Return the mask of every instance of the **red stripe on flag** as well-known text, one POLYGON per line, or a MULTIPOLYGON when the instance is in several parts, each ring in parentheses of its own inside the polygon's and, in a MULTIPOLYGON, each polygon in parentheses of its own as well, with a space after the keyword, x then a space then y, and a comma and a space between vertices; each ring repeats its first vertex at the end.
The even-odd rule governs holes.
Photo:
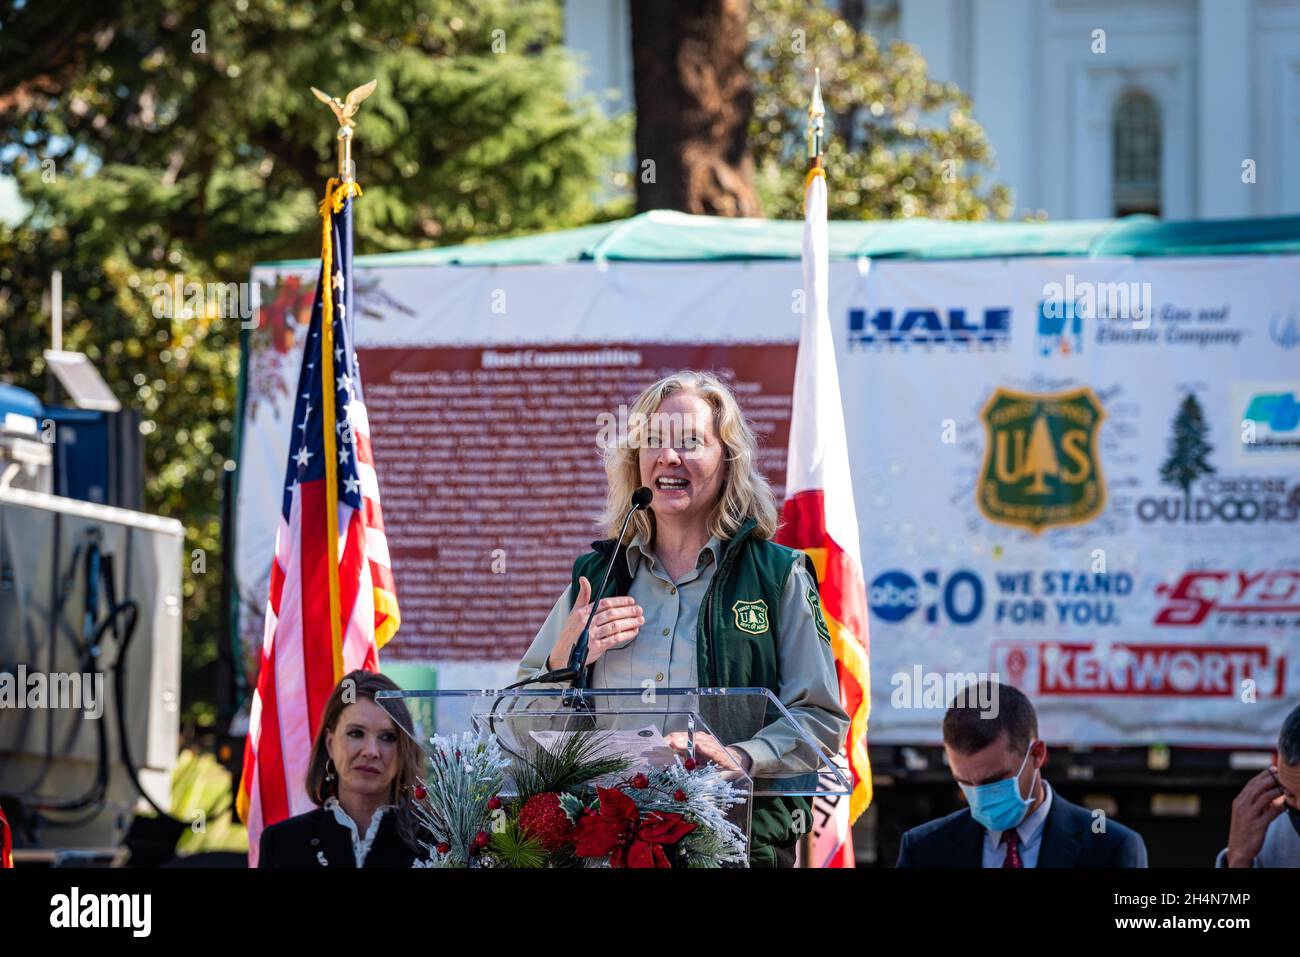
POLYGON ((340 622, 341 634, 346 635, 356 602, 360 584, 361 573, 365 559, 365 531, 359 512, 350 508, 351 514, 348 525, 344 550, 340 557, 339 579, 340 583, 340 622))
POLYGON ((366 464, 374 465, 374 458, 370 438, 369 436, 359 431, 354 429, 353 434, 355 442, 356 453, 359 461, 366 464))
POLYGON ((367 527, 380 531, 384 531, 382 512, 378 502, 368 497, 362 497, 364 521, 367 527))
POLYGON ((373 587, 396 594, 396 590, 394 578, 392 571, 389 567, 371 560, 370 567, 373 587))
POLYGON ((275 678, 274 651, 270 657, 263 657, 259 674, 259 694, 261 698, 260 735, 256 760, 259 798, 264 822, 273 823, 287 818, 290 813, 290 806, 285 782, 275 678))
POLYGON ((285 575, 277 559, 272 562, 269 602, 272 612, 278 617, 280 613, 280 606, 282 593, 285 580, 285 575))
POLYGON ((302 578, 302 658, 308 709, 308 726, 314 733, 319 727, 326 703, 335 686, 332 641, 329 619, 330 614, 327 536, 325 481, 317 480, 301 484, 301 529, 300 562, 302 578))

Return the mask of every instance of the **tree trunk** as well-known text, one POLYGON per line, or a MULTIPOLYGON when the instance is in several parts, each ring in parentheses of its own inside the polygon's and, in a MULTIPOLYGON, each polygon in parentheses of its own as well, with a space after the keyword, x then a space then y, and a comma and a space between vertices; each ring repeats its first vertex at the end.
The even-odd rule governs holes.
POLYGON ((744 61, 747 39, 748 0, 631 0, 634 87, 636 103, 637 211, 663 208, 721 216, 758 216, 761 212, 754 186, 754 168, 747 137, 752 108, 752 94, 744 61))

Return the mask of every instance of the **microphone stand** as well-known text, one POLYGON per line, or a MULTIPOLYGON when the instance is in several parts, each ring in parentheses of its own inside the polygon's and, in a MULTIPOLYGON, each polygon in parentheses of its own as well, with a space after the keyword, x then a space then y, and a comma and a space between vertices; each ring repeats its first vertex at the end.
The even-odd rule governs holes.
POLYGON ((591 609, 583 629, 570 654, 567 669, 573 673, 570 683, 570 691, 578 694, 565 694, 564 701, 566 707, 581 707, 585 710, 591 710, 590 703, 582 693, 589 688, 589 677, 586 663, 589 650, 589 629, 602 599, 615 563, 618 559, 625 533, 632 516, 645 505, 639 495, 634 495, 632 507, 626 515, 607 565, 599 588, 593 597, 591 609))
MULTIPOLYGON (((536 683, 555 683, 569 681, 571 686, 562 698, 564 707, 576 707, 591 712, 591 703, 582 692, 589 688, 586 661, 589 649, 589 630, 619 554, 621 544, 632 515, 649 505, 652 500, 652 492, 647 487, 640 487, 633 495, 632 506, 626 515, 618 536, 614 541, 613 552, 608 563, 599 589, 593 597, 591 611, 580 635, 572 650, 566 668, 554 670, 508 685, 505 690, 510 690, 536 683)), ((503 699, 497 698, 489 712, 489 728, 494 735, 496 712, 503 699)))

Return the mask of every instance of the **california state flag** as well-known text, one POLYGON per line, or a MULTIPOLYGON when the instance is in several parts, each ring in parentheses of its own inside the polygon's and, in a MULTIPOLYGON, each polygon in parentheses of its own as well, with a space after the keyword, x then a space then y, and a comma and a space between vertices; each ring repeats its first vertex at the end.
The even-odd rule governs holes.
POLYGON ((827 185, 822 169, 810 171, 806 186, 803 248, 804 312, 796 368, 783 519, 777 542, 806 551, 816 568, 822 609, 830 634, 840 687, 841 702, 851 721, 845 752, 841 757, 851 774, 852 792, 849 798, 816 798, 808 864, 815 867, 854 867, 850 827, 871 802, 872 788, 866 741, 870 701, 868 612, 837 367, 828 310, 829 267, 828 262, 827 185))

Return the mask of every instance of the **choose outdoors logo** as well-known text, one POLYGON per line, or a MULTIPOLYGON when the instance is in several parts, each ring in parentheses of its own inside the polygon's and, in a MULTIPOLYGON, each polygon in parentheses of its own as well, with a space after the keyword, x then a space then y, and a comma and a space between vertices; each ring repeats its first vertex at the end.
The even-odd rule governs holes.
MULTIPOLYGON (((1210 460, 1215 448, 1209 441, 1210 427, 1201 404, 1195 393, 1186 393, 1173 420, 1167 455, 1159 470, 1159 481, 1182 494, 1174 495, 1147 495, 1138 499, 1135 512, 1139 521, 1147 525, 1167 524, 1222 524, 1243 525, 1295 523, 1300 516, 1300 485, 1292 487, 1283 475, 1221 475, 1210 460)), ((1286 426, 1290 419, 1278 396, 1267 395, 1262 402, 1258 396, 1253 397, 1252 406, 1263 421, 1286 426)))
POLYGON ((1082 524, 1093 519, 1104 509, 1106 494, 1098 449, 1098 434, 1106 413, 1094 392, 1087 387, 1059 393, 1025 393, 999 387, 980 413, 986 428, 986 446, 977 489, 977 506, 989 521, 1030 529, 1035 535, 1050 527, 1082 524))

